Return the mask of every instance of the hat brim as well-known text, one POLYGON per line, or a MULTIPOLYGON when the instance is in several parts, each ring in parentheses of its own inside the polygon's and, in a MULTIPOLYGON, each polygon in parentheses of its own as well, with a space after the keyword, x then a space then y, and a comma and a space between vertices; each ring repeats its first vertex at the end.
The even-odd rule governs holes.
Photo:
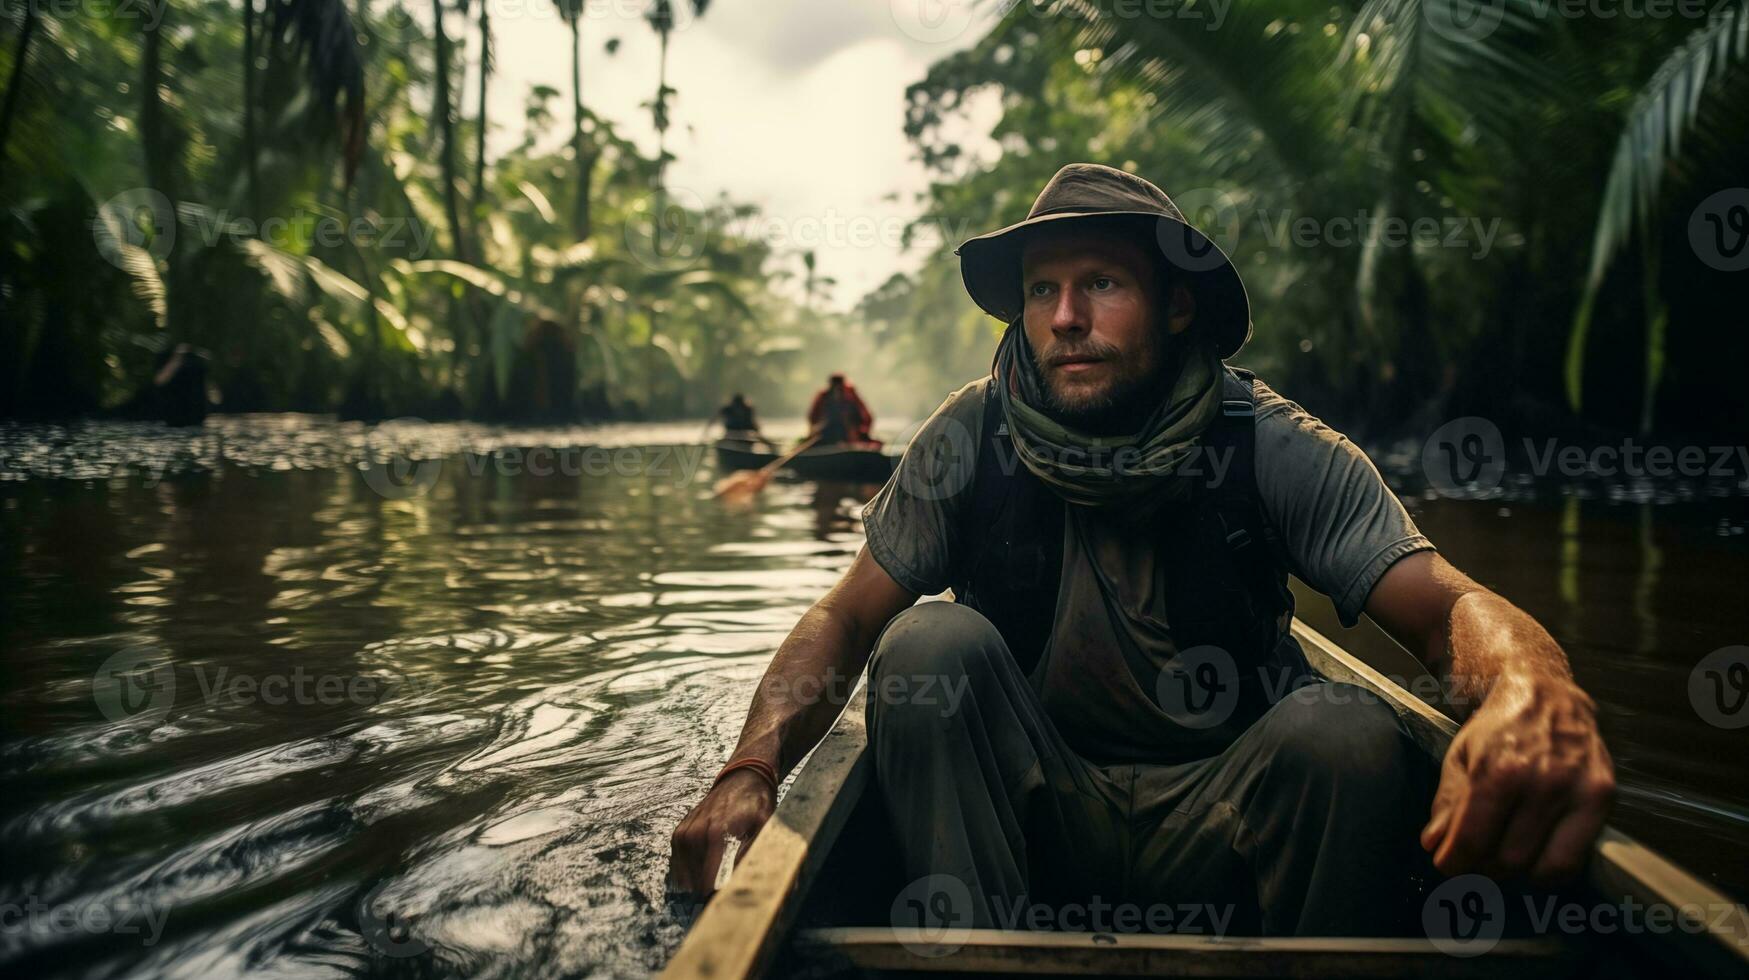
POLYGON ((1102 225, 1152 243, 1166 263, 1186 275, 1196 298, 1196 322, 1213 339, 1219 356, 1226 359, 1238 351, 1251 336, 1252 324, 1247 293, 1237 270, 1219 246, 1194 226, 1155 212, 1123 211, 1071 211, 1040 215, 966 241, 955 251, 961 258, 962 278, 969 295, 983 310, 1006 323, 1019 318, 1022 308, 1021 256, 1027 241, 1041 229, 1058 230, 1073 222, 1102 225))

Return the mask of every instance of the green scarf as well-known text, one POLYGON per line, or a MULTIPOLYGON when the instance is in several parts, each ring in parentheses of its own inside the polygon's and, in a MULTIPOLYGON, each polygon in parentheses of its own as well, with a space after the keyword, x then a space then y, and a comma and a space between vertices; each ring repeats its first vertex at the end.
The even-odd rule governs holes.
POLYGON ((1184 348, 1169 390, 1135 433, 1127 436, 1095 437, 1067 427, 1038 409, 1045 401, 1030 347, 1018 320, 1004 331, 992 371, 1017 454, 1027 468, 1067 502, 1092 506, 1181 499, 1189 493, 1193 481, 1173 478, 1177 468, 1200 451, 1200 435, 1220 412, 1222 361, 1206 343, 1184 348))

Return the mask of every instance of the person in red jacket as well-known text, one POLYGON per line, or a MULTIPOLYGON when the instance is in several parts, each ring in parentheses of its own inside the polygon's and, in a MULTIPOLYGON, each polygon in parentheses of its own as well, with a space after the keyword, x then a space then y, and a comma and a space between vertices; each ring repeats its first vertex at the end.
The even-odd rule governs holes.
POLYGON ((816 394, 809 411, 810 436, 818 435, 820 444, 851 442, 867 443, 873 441, 870 436, 873 415, 842 373, 835 373, 829 376, 827 387, 816 394))

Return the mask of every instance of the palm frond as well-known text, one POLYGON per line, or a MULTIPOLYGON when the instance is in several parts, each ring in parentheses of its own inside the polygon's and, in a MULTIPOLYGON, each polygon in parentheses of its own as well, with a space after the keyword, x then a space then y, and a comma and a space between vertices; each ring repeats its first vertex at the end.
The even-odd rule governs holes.
MULTIPOLYGON (((1749 77, 1737 70, 1749 57, 1749 0, 1741 0, 1720 8, 1660 65, 1632 103, 1616 147, 1601 199, 1586 282, 1570 333, 1565 368, 1565 385, 1569 404, 1576 412, 1582 405, 1584 360, 1595 300, 1612 261, 1638 228, 1650 229, 1666 176, 1682 152, 1682 141, 1699 119, 1707 92, 1749 77)), ((1660 352, 1648 351, 1649 361, 1659 358, 1660 352)))
MULTIPOLYGON (((1202 17, 1136 17, 1116 8, 1112 0, 1064 0, 1064 17, 1050 19, 1071 27, 1079 23, 1075 49, 1100 49, 1100 70, 1116 77, 1138 80, 1159 96, 1158 113, 1195 128, 1205 138, 1209 163, 1231 176, 1267 169, 1268 163, 1278 163, 1299 179, 1311 178, 1329 163, 1323 151, 1331 145, 1333 98, 1308 97, 1307 88, 1320 88, 1320 73, 1327 59, 1312 38, 1322 33, 1333 8, 1313 0, 1278 0, 1269 4, 1231 5, 1217 29, 1212 8, 1202 17), (1259 140, 1267 147, 1267 155, 1257 153, 1259 140)), ((1036 22, 1027 9, 1007 15, 1036 22)))
POLYGON ((1635 98, 1618 141, 1600 206, 1587 283, 1588 292, 1599 287, 1613 255, 1630 239, 1636 223, 1649 224, 1670 164, 1681 154, 1682 140, 1699 116, 1703 96, 1710 85, 1718 85, 1749 57, 1749 0, 1739 0, 1736 4, 1716 11, 1706 26, 1697 30, 1682 47, 1669 56, 1635 98))
POLYGON ((167 290, 161 276, 157 258, 146 249, 130 241, 127 224, 131 217, 121 207, 101 207, 91 224, 98 252, 129 276, 131 290, 150 310, 157 325, 161 328, 165 325, 168 312, 167 290))
POLYGON ((275 38, 293 44, 293 51, 305 59, 309 79, 323 112, 336 123, 339 131, 345 178, 350 185, 363 153, 367 128, 364 106, 364 51, 344 0, 269 0, 269 28, 275 38))

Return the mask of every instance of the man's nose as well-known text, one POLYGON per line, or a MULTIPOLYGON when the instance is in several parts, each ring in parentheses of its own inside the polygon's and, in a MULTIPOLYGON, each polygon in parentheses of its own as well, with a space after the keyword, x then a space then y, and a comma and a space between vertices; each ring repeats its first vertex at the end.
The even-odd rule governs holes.
POLYGON ((1057 300, 1052 309, 1050 326, 1054 334, 1061 334, 1084 332, 1089 329, 1088 316, 1084 298, 1079 291, 1071 288, 1059 289, 1057 300))

